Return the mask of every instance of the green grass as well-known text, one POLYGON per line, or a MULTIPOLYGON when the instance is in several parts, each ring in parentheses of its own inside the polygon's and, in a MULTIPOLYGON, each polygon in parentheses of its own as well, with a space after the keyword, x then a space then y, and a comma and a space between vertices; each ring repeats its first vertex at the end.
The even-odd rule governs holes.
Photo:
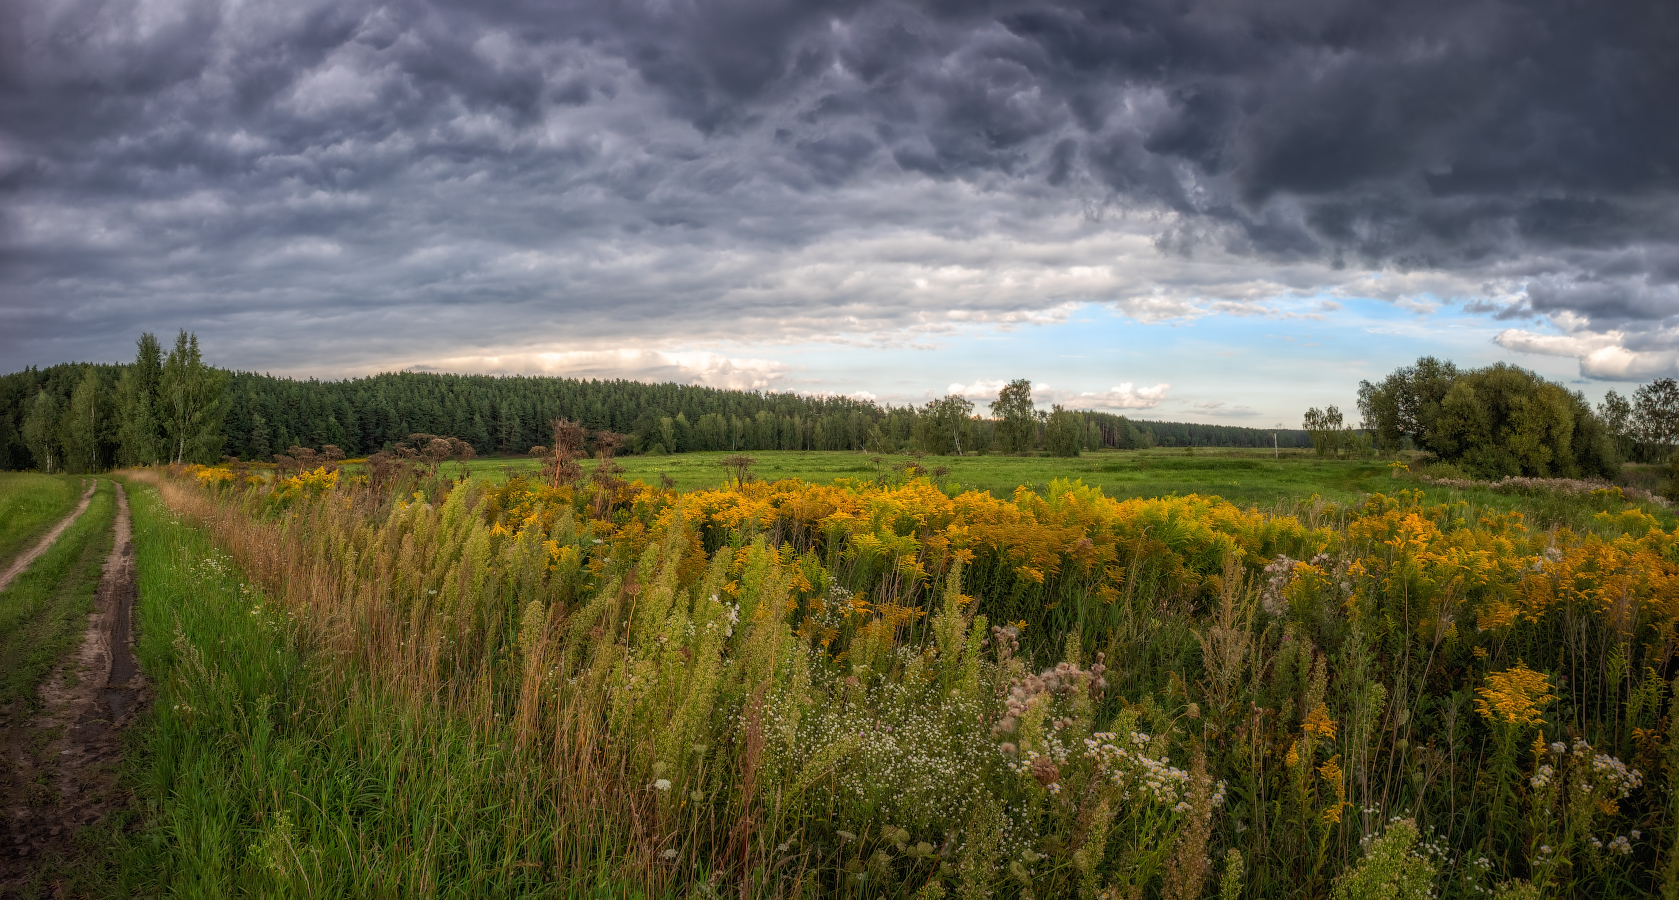
POLYGON ((0 709, 5 709, 22 700, 28 709, 38 683, 83 634, 104 561, 111 548, 115 500, 111 483, 102 480, 87 511, 44 553, 0 595, 0 709))
POLYGON ((132 735, 129 781, 136 794, 130 822, 115 822, 91 842, 99 849, 96 862, 63 875, 88 895, 189 897, 558 896, 556 872, 534 864, 553 829, 536 792, 519 790, 522 774, 503 735, 475 730, 448 716, 392 697, 371 677, 309 648, 298 622, 243 580, 231 561, 205 534, 170 515, 153 488, 135 483, 131 488, 138 585, 138 657, 157 695, 132 735))
POLYGON ((85 487, 78 477, 0 471, 0 569, 4 569, 14 558, 73 509, 85 487))
MULTIPOLYGON (((1360 492, 1384 489, 1390 479, 1387 464, 1381 460, 1322 460, 1295 450, 1274 459, 1271 450, 1196 448, 1192 455, 1181 449, 1093 452, 1074 458, 1030 456, 909 456, 837 451, 762 451, 745 454, 759 461, 751 470, 762 480, 793 478, 824 484, 839 478, 870 479, 895 476, 895 468, 913 460, 930 471, 943 467, 949 471, 937 479, 948 487, 982 490, 1006 499, 1021 485, 1040 490, 1055 478, 1078 478, 1115 498, 1148 497, 1190 493, 1217 494, 1242 505, 1267 505, 1315 493, 1332 498, 1348 498, 1360 492)), ((670 477, 679 491, 721 486, 725 475, 719 461, 732 453, 706 452, 661 456, 635 456, 619 458, 627 477, 657 484, 661 473, 670 477)), ((506 470, 535 473, 536 461, 485 459, 472 464, 475 473, 500 478, 506 470)))

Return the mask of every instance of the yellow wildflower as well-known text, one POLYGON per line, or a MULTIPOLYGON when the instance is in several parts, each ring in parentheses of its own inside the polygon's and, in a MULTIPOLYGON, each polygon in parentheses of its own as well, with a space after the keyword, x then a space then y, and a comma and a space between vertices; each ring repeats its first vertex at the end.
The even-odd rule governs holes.
POLYGON ((1475 705, 1478 712, 1490 721, 1518 725, 1535 725, 1544 722, 1539 711, 1554 698, 1546 675, 1528 668, 1520 660, 1516 666, 1503 672, 1493 673, 1487 676, 1487 684, 1478 690, 1475 705))
POLYGON ((1330 740, 1335 738, 1337 723, 1329 716, 1326 703, 1320 703, 1308 713, 1303 724, 1303 730, 1308 734, 1330 740))
POLYGON ((1346 800, 1346 789, 1343 770, 1340 764, 1341 757, 1336 755, 1316 769, 1320 776, 1335 792, 1336 802, 1324 810, 1323 819, 1327 824, 1340 824, 1343 810, 1348 804, 1346 800))

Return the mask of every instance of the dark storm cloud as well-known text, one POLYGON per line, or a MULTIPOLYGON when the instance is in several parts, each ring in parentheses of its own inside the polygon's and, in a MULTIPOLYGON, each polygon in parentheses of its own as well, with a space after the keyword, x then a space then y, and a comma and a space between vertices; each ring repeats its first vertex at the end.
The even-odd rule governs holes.
POLYGON ((1315 264, 1325 287, 1341 267, 1381 267, 1527 285, 1520 302, 1463 296, 1499 316, 1546 316, 1579 333, 1679 333, 1679 7, 1664 2, 1441 2, 835 3, 284 3, 0 1, 0 355, 11 364, 120 354, 135 330, 184 324, 219 336, 244 365, 285 365, 301 356, 366 362, 542 340, 551 343, 862 333, 923 325, 951 306, 1002 317, 1069 300, 985 291, 918 301, 868 275, 906 264, 905 235, 1032 242, 1065 210, 1080 210, 1089 231, 1149 224, 1160 252, 1191 258, 1233 253, 1258 271, 1315 264))

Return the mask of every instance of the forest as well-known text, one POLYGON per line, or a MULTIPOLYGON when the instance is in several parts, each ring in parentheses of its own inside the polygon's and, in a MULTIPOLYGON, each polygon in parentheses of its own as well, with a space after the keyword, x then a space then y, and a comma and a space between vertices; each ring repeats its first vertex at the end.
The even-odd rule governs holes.
POLYGON ((592 431, 623 435, 621 452, 658 454, 694 451, 828 450, 919 451, 931 453, 1024 452, 1041 449, 1064 456, 1101 448, 1310 446, 1304 431, 1133 420, 1109 413, 1055 409, 1041 413, 1030 401, 1028 383, 1026 405, 1015 404, 1013 425, 998 426, 1007 416, 986 417, 964 398, 946 397, 918 406, 890 406, 851 398, 730 390, 691 385, 514 376, 508 377, 402 372, 336 381, 300 380, 216 369, 204 364, 195 336, 182 333, 167 353, 149 333, 141 338, 135 362, 121 365, 70 363, 0 375, 0 468, 93 471, 117 465, 164 461, 215 462, 223 455, 264 462, 289 448, 335 446, 351 457, 366 457, 418 433, 449 435, 470 443, 481 455, 521 455, 548 442, 553 419, 570 419, 592 431))

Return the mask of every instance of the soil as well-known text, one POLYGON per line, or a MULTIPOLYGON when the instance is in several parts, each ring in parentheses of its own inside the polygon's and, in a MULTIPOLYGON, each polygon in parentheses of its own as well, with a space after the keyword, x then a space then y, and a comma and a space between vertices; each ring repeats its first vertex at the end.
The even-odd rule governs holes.
MULTIPOLYGON (((28 882, 36 882, 44 861, 74 858, 76 832, 98 823, 127 802, 117 776, 123 748, 122 731, 148 699, 148 692, 133 655, 132 609, 136 594, 130 513, 121 483, 115 485, 118 504, 112 550, 106 561, 83 643, 60 663, 40 688, 40 704, 25 721, 13 722, 0 711, 0 803, 5 817, 0 822, 0 897, 28 882)), ((47 896, 58 893, 48 885, 47 896)))
POLYGON ((97 487, 97 480, 93 480, 76 508, 44 535, 37 544, 17 557, 0 575, 0 591, 2 591, 38 557, 54 544, 62 533, 86 510, 97 487))

